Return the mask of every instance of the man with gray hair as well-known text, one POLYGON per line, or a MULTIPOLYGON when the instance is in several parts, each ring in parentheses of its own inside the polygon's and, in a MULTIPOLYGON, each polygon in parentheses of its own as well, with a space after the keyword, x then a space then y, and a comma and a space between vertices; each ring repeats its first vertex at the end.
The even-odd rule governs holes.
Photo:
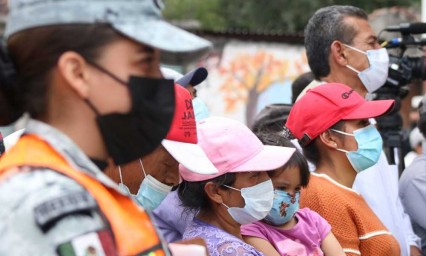
MULTIPOLYGON (((329 82, 337 82, 349 85, 361 95, 366 95, 367 92, 373 92, 383 85, 387 78, 388 62, 388 56, 386 50, 380 47, 376 35, 369 24, 367 14, 361 9, 351 6, 329 6, 318 10, 310 19, 305 29, 305 45, 309 65, 316 79, 320 81, 329 82), (368 72, 371 68, 375 72, 368 72), (374 66, 371 65, 374 59, 374 66)), ((311 84, 306 90, 312 87, 311 84)))
MULTIPOLYGON (((362 9, 352 6, 330 6, 318 9, 308 22, 305 31, 305 44, 309 66, 316 79, 301 93, 300 98, 310 88, 320 85, 325 82, 329 83, 334 82, 346 84, 361 95, 366 96, 368 92, 374 92, 385 83, 388 73, 389 58, 386 49, 380 47, 377 37, 368 22, 368 16, 362 9)), ((396 166, 388 164, 383 151, 378 163, 357 175, 353 189, 362 195, 374 212, 399 242, 401 250, 401 255, 421 255, 419 237, 414 234, 409 217, 405 213, 398 195, 398 171, 396 166)), ((338 239, 339 235, 335 234, 338 239)))

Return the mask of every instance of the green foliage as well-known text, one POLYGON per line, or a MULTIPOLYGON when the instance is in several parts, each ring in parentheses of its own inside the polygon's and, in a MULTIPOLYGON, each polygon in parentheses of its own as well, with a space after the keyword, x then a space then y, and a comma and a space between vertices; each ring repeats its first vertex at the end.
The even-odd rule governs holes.
POLYGON ((351 0, 164 0, 166 7, 164 11, 165 18, 169 20, 197 20, 201 23, 201 27, 206 30, 218 31, 225 30, 241 30, 258 32, 265 31, 272 32, 289 33, 302 32, 307 22, 316 10, 322 7, 335 4, 344 5, 355 5, 369 12, 379 8, 394 6, 420 6, 420 0, 359 0, 355 1, 351 0))
POLYGON ((218 30, 227 27, 227 20, 221 11, 221 7, 220 5, 222 1, 216 0, 165 0, 165 8, 163 14, 167 20, 196 20, 200 22, 203 29, 210 30, 218 30))

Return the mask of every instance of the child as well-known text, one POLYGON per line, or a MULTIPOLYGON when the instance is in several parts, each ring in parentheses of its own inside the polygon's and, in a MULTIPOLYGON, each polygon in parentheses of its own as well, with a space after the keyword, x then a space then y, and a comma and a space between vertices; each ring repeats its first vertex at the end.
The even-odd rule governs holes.
MULTIPOLYGON (((266 218, 258 222, 241 226, 241 232, 245 241, 253 246, 258 250, 269 256, 279 255, 344 255, 342 248, 331 231, 331 227, 325 219, 315 212, 307 208, 299 209, 299 202, 300 190, 308 184, 310 173, 306 160, 300 152, 296 151, 284 166, 275 170, 268 172, 274 186, 274 201, 273 206, 266 218)), ((293 147, 289 141, 279 134, 269 133, 261 133, 257 136, 266 145, 293 147)))

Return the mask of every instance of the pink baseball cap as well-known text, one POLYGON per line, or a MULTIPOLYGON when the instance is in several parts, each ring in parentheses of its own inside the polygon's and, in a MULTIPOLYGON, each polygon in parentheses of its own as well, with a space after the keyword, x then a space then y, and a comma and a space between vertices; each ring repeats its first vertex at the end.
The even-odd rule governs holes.
POLYGON ((202 149, 197 143, 198 142, 196 124, 192 103, 192 98, 189 92, 183 87, 175 83, 175 111, 171 127, 165 139, 161 143, 172 156, 181 164, 187 167, 190 171, 202 174, 214 174, 218 172, 214 165, 210 161, 202 149))
POLYGON ((386 114, 394 106, 394 100, 383 100, 367 101, 351 88, 345 85, 337 83, 328 83, 316 87, 307 91, 305 95, 293 105, 285 125, 299 142, 301 146, 306 146, 314 139, 329 128, 341 120, 349 120, 364 119, 376 117, 386 114))
POLYGON ((272 146, 264 145, 248 127, 238 121, 221 117, 209 117, 197 123, 198 137, 200 146, 217 169, 219 173, 208 175, 198 174, 188 169, 185 165, 181 164, 179 167, 182 178, 187 181, 201 181, 211 179, 227 173, 231 173, 253 171, 267 171, 276 169, 283 166, 287 162, 294 152, 295 148, 272 146))

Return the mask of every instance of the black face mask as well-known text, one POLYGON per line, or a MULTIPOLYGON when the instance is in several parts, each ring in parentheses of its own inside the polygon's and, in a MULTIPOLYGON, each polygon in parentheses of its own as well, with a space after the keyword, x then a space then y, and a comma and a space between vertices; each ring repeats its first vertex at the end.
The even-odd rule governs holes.
POLYGON ((173 80, 148 78, 143 77, 131 76, 128 83, 123 81, 108 71, 98 65, 92 64, 115 80, 129 88, 132 102, 132 107, 129 113, 123 114, 116 113, 101 115, 89 101, 87 101, 89 105, 97 114, 96 120, 109 153, 116 165, 122 165, 140 158, 152 152, 161 142, 166 136, 171 125, 175 106, 175 101, 174 84, 173 80))
POLYGON ((108 162, 106 161, 96 159, 92 158, 89 159, 102 171, 104 171, 108 166, 108 162))

